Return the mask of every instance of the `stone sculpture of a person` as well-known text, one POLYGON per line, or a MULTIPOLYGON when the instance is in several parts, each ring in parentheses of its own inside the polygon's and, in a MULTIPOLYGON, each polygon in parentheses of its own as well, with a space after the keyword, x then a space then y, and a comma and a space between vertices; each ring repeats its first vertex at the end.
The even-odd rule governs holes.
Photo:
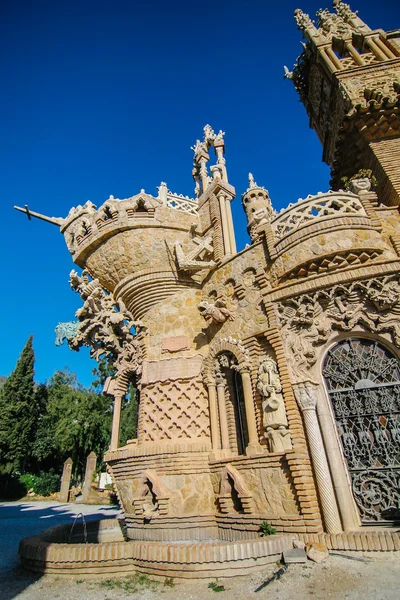
POLYGON ((262 403, 263 411, 263 425, 265 430, 271 427, 275 429, 279 427, 286 427, 288 425, 279 374, 276 363, 272 358, 268 357, 261 362, 258 372, 258 378, 257 387, 264 399, 262 403))

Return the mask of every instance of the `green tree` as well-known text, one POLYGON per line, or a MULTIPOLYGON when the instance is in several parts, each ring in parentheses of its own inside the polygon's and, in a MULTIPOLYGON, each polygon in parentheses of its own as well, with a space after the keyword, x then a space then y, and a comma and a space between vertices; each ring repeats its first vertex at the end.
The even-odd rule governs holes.
POLYGON ((17 362, 15 369, 5 382, 0 391, 0 464, 4 470, 10 472, 14 471, 23 472, 31 466, 33 444, 40 411, 40 404, 35 392, 34 373, 34 362, 33 337, 30 336, 17 362))
POLYGON ((86 459, 90 452, 94 451, 101 460, 109 446, 111 433, 112 399, 86 389, 78 383, 75 375, 67 371, 57 371, 49 381, 47 385, 47 404, 46 411, 39 425, 35 446, 35 455, 47 468, 51 466, 60 470, 65 459, 71 456, 74 466, 74 476, 79 480, 83 479, 86 463, 86 459))
MULTIPOLYGON (((120 446, 125 445, 128 439, 134 439, 137 435, 137 422, 139 405, 138 394, 135 383, 133 381, 129 383, 127 393, 124 398, 121 411, 120 434, 120 446)), ((95 378, 91 386, 96 392, 101 393, 107 377, 114 377, 116 370, 105 357, 101 357, 97 365, 91 372, 95 378)))

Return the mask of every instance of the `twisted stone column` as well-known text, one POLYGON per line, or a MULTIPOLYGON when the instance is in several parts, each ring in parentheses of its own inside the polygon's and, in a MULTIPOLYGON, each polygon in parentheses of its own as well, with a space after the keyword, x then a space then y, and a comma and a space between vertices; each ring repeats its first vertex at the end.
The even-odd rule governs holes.
POLYGON ((342 531, 342 527, 326 455, 316 412, 317 400, 316 385, 310 382, 304 382, 293 385, 295 396, 299 406, 302 411, 314 470, 318 489, 325 526, 328 533, 337 533, 342 531))

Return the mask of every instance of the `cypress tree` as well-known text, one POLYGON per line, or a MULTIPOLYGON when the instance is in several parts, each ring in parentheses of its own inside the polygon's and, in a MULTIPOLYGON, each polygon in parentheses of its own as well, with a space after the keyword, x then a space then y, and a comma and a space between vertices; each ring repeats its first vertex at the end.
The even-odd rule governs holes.
POLYGON ((34 372, 34 362, 33 337, 30 336, 18 360, 15 368, 2 387, 0 394, 0 465, 10 471, 23 472, 29 465, 32 451, 36 425, 38 417, 38 409, 35 395, 34 372))

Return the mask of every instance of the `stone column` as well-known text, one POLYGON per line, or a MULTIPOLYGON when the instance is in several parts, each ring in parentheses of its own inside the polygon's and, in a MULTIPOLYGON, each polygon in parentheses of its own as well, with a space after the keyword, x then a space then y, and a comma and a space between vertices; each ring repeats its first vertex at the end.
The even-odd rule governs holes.
POLYGON ((231 256, 230 241, 229 232, 227 218, 226 210, 225 197, 223 194, 219 194, 218 197, 220 209, 221 219, 222 230, 224 246, 224 256, 231 256))
POLYGON ((368 45, 372 52, 378 59, 383 61, 387 59, 386 53, 382 52, 382 51, 376 43, 375 39, 370 37, 369 36, 366 40, 368 45))
POLYGON ((209 403, 210 424, 211 436, 212 450, 218 450, 221 448, 219 431, 218 430, 217 398, 216 386, 215 382, 207 382, 209 403))
POLYGON ((382 40, 378 37, 374 38, 374 40, 376 44, 387 57, 390 61, 391 60, 397 57, 395 55, 391 50, 391 49, 386 46, 382 40))
POLYGON ((72 472, 72 467, 73 463, 72 458, 68 458, 64 463, 62 476, 61 480, 60 497, 60 502, 67 503, 69 499, 69 494, 70 484, 72 472))
POLYGON ((90 491, 91 491, 93 475, 96 469, 97 457, 95 453, 91 452, 87 458, 84 483, 83 494, 82 502, 87 502, 89 498, 90 491))
POLYGON ((242 371, 241 374, 245 405, 246 417, 249 439, 249 443, 246 449, 246 455, 264 454, 264 450, 259 442, 257 428, 255 411, 250 374, 248 371, 242 371))
POLYGON ((333 51, 331 47, 326 47, 325 51, 330 60, 333 64, 336 70, 342 70, 343 66, 340 60, 333 51))
POLYGON ((228 197, 225 199, 226 205, 226 210, 228 230, 230 245, 230 250, 231 254, 236 254, 237 250, 236 249, 236 244, 234 230, 232 214, 231 207, 231 203, 228 197))
POLYGON ((223 157, 224 151, 224 143, 222 139, 220 142, 216 141, 214 143, 214 149, 217 156, 217 163, 220 167, 221 165, 222 173, 222 180, 228 183, 228 180, 226 166, 224 156, 223 157))
POLYGON ((226 407, 225 388, 225 379, 221 376, 217 376, 216 387, 217 385, 217 393, 219 412, 219 416, 221 436, 222 446, 222 450, 226 451, 230 451, 229 433, 228 428, 226 407))
POLYGON ((356 49, 350 41, 346 41, 345 44, 346 49, 349 53, 355 62, 358 66, 362 66, 366 64, 365 63, 361 56, 357 51, 356 49))
POLYGON ((113 419, 112 424, 112 432, 111 439, 110 450, 115 450, 119 447, 120 425, 121 413, 122 401, 124 394, 116 393, 114 397, 115 398, 114 403, 113 419))
POLYGON ((361 524, 358 512, 352 492, 351 483, 347 475, 347 471, 344 463, 340 448, 335 425, 331 412, 328 399, 321 389, 318 397, 317 410, 318 418, 322 434, 335 492, 343 525, 344 531, 351 531, 359 528, 361 524))
POLYGON ((325 526, 327 533, 338 533, 342 531, 341 523, 324 446, 316 412, 317 400, 317 385, 310 382, 303 382, 294 385, 295 397, 302 412, 314 470, 325 526))
POLYGON ((208 177, 207 164, 208 160, 207 157, 206 157, 202 155, 200 158, 200 176, 202 188, 202 192, 204 193, 207 189, 208 185, 208 177))

